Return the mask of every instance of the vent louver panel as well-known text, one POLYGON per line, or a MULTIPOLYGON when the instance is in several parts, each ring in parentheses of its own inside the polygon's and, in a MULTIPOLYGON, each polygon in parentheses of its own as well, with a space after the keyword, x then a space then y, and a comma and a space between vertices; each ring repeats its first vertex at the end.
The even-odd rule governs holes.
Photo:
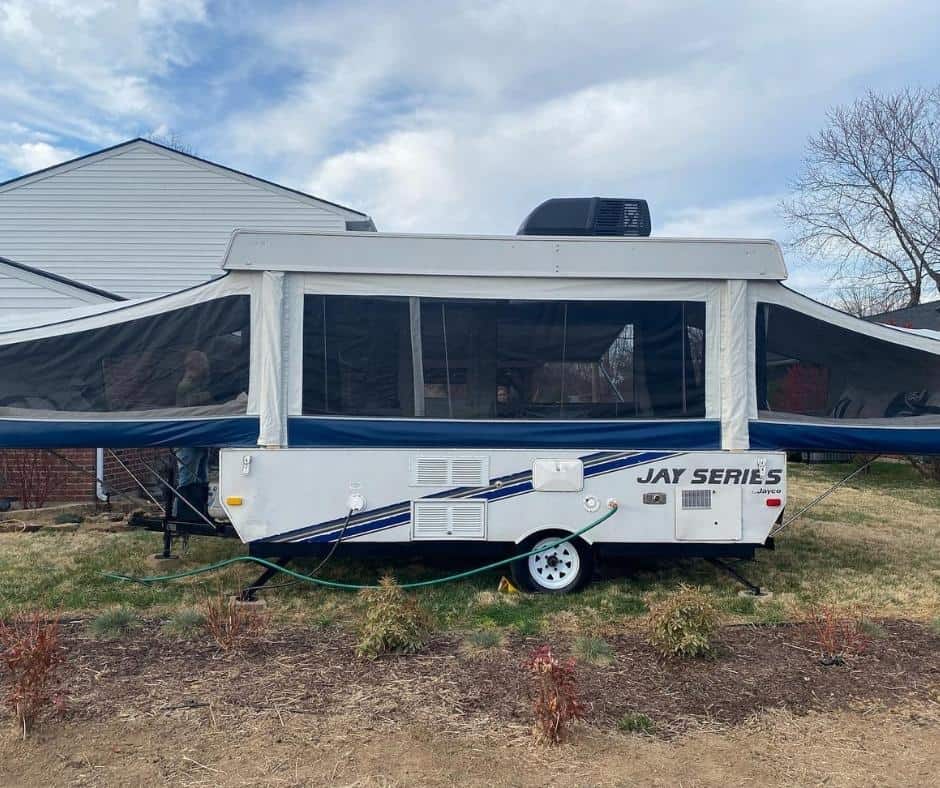
POLYGON ((638 201, 630 200, 609 200, 601 199, 598 203, 594 221, 594 234, 599 235, 632 236, 649 236, 650 230, 648 212, 643 210, 638 201))
POLYGON ((707 510, 712 508, 712 491, 707 489, 701 490, 682 490, 682 508, 686 510, 707 510))
POLYGON ((413 505, 412 528, 412 538, 416 540, 427 539, 484 539, 486 531, 486 501, 465 501, 441 500, 439 501, 415 501, 413 505))
POLYGON ((412 486, 445 487, 443 486, 474 487, 488 486, 489 481, 489 457, 415 457, 412 463, 412 486))

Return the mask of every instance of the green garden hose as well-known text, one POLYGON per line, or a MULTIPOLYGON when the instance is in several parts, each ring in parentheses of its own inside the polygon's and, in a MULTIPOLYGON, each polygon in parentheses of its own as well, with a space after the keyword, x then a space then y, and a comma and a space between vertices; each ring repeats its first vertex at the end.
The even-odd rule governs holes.
MULTIPOLYGON (((239 556, 183 572, 166 575, 138 577, 113 573, 103 573, 106 578, 143 584, 172 581, 216 571, 233 564, 245 562, 254 563, 283 573, 300 581, 337 589, 356 590, 378 588, 378 585, 355 584, 326 580, 297 572, 262 558, 254 556, 239 556)), ((470 570, 440 578, 401 584, 401 588, 410 589, 437 585, 473 576, 555 548, 576 538, 606 521, 617 512, 617 504, 611 504, 610 510, 584 527, 552 544, 470 570)))

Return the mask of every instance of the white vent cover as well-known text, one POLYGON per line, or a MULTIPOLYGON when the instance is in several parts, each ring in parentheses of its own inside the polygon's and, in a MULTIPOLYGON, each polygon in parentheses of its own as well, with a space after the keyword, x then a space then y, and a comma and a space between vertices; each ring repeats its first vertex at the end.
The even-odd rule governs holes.
POLYGON ((412 536, 413 540, 430 539, 484 539, 486 534, 486 501, 451 500, 422 500, 413 502, 412 521, 412 536))
POLYGON ((536 459, 533 465, 532 478, 533 490, 549 492, 581 491, 583 487, 583 462, 578 459, 536 459))
POLYGON ((715 541, 733 542, 741 540, 743 525, 742 515, 743 509, 743 494, 741 485, 729 485, 718 488, 691 488, 681 489, 681 494, 677 494, 675 500, 675 532, 677 540, 702 542, 715 541))
POLYGON ((489 458, 485 456, 479 457, 468 456, 436 457, 419 456, 412 459, 411 486, 445 487, 450 486, 473 487, 482 487, 489 485, 489 458))
POLYGON ((687 510, 707 510, 712 508, 712 490, 708 489, 686 489, 682 491, 682 509, 687 510))

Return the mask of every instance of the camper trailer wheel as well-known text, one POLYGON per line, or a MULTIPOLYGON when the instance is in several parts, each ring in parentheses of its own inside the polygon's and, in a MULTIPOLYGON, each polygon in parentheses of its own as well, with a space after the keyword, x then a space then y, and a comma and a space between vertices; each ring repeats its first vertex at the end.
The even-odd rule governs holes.
POLYGON ((543 546, 549 549, 515 561, 512 566, 512 576, 517 585, 532 591, 543 593, 560 594, 569 593, 582 587, 591 579, 593 568, 593 555, 589 546, 579 538, 553 547, 559 539, 569 535, 561 531, 541 532, 525 542, 525 552, 537 549, 543 546))

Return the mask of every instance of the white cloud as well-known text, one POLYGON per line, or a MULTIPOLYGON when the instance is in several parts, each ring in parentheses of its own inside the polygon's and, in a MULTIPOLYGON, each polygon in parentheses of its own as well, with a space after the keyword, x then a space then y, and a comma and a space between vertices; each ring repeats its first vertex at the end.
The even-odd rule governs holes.
POLYGON ((685 207, 673 213, 657 231, 659 235, 676 237, 725 238, 741 237, 748 238, 780 238, 786 233, 778 208, 782 195, 773 194, 725 202, 715 205, 685 207))
POLYGON ((124 0, 0 0, 0 109, 6 118, 15 120, 32 131, 81 138, 92 144, 110 144, 127 135, 122 129, 162 121, 175 112, 172 99, 154 80, 177 66, 190 63, 194 55, 189 43, 179 32, 179 25, 205 23, 206 15, 205 3, 195 0, 141 2, 124 0))
POLYGON ((27 142, 16 144, 0 144, 0 155, 16 173, 23 174, 46 168, 70 159, 75 158, 78 154, 74 151, 56 146, 43 141, 38 142, 27 142))
POLYGON ((939 16, 929 3, 909 7, 905 16, 876 2, 752 6, 738 1, 717 5, 598 2, 589 8, 576 4, 454 2, 448 14, 428 17, 425 5, 412 3, 309 7, 267 15, 256 23, 272 59, 288 58, 303 71, 294 88, 269 106, 235 114, 225 126, 219 147, 237 157, 241 165, 371 213, 382 230, 512 232, 530 208, 547 197, 574 194, 645 196, 651 200, 655 233, 782 235, 774 204, 794 171, 803 141, 819 124, 826 106, 856 94, 858 83, 899 55, 930 57, 933 43, 929 22, 939 16))

